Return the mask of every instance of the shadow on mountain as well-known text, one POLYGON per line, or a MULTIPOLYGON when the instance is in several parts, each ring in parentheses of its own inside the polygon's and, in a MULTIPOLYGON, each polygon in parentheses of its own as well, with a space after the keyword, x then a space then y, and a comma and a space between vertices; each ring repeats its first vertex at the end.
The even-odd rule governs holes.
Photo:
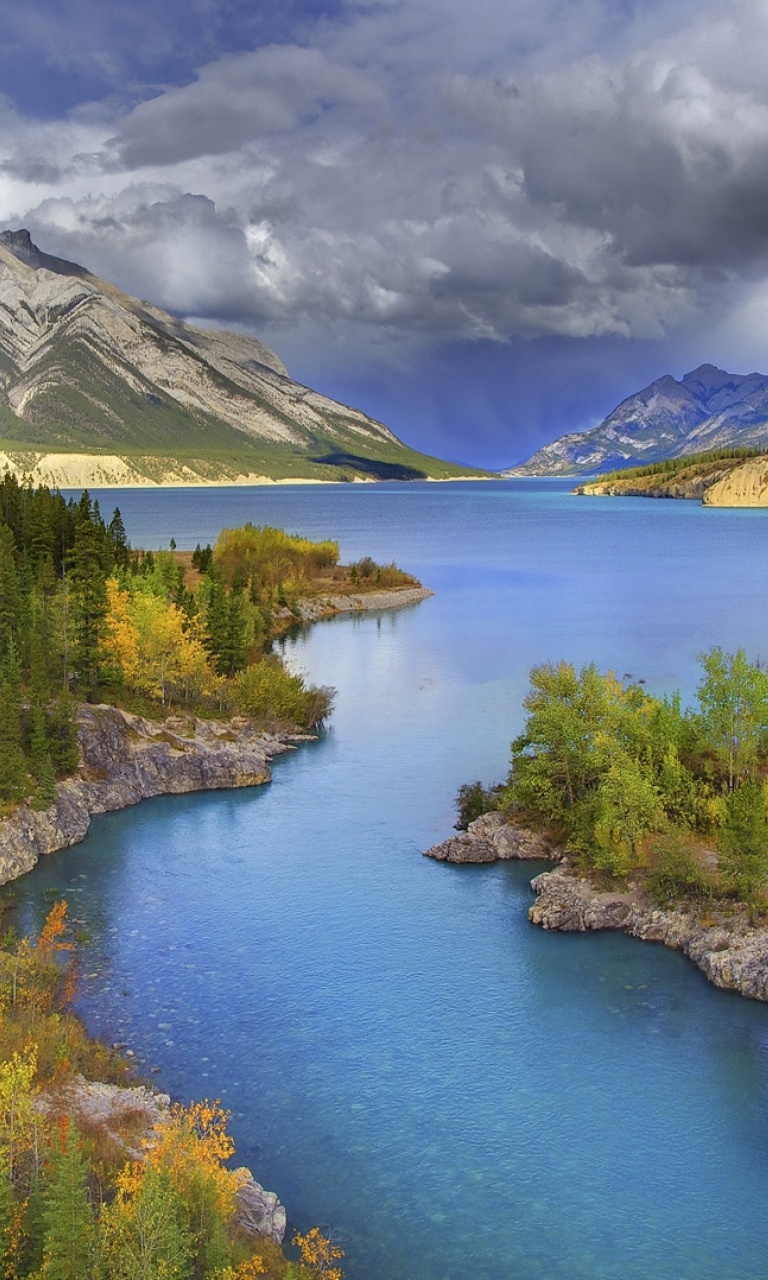
POLYGON ((375 459, 371 459, 344 452, 335 452, 310 459, 316 463, 341 468, 347 468, 379 480, 407 481, 427 479, 427 473, 422 470, 402 464, 375 459))

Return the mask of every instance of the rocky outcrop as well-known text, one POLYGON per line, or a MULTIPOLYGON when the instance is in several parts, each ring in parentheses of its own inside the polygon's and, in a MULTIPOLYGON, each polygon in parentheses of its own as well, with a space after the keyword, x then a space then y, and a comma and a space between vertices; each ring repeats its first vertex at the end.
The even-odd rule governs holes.
POLYGON ((610 481, 595 481, 576 486, 574 494, 588 496, 629 496, 697 500, 708 504, 707 496, 712 486, 726 481, 732 474, 737 464, 731 462, 714 467, 710 464, 699 468, 693 467, 667 481, 660 475, 625 480, 620 478, 610 481))
POLYGON ((14 815, 0 822, 0 884, 27 873, 43 855, 79 842, 88 831, 91 815, 121 809, 150 797, 253 785, 270 781, 269 759, 308 738, 300 735, 275 735, 259 732, 246 720, 204 721, 190 717, 175 717, 158 723, 112 707, 81 705, 78 712, 78 734, 82 759, 77 775, 58 785, 56 804, 40 812, 21 806, 14 815))
POLYGON ((708 506, 727 507, 768 507, 768 457, 762 456, 745 461, 708 487, 702 497, 703 504, 708 506))
POLYGON ((768 1001, 768 928, 750 926, 745 910, 733 914, 715 913, 703 917, 700 912, 676 908, 663 908, 651 903, 637 887, 624 892, 602 891, 576 873, 565 859, 557 868, 536 877, 531 884, 538 898, 529 911, 530 921, 546 929, 585 932, 590 930, 617 929, 643 940, 657 942, 681 951, 697 965, 714 985, 737 992, 750 998, 768 1001))
POLYGON ((721 507, 768 507, 768 456, 761 455, 747 460, 732 459, 694 464, 676 473, 667 480, 661 472, 644 476, 631 476, 587 482, 574 487, 574 494, 589 496, 630 496, 700 500, 703 505, 721 507))
POLYGON ((481 816, 469 825, 468 830, 450 838, 426 850, 424 856, 454 863, 488 863, 499 860, 525 860, 550 859, 560 856, 542 834, 509 822, 505 816, 496 811, 481 816))
MULTIPOLYGON (((152 1145, 154 1129, 168 1117, 171 1101, 167 1094, 157 1093, 144 1086, 126 1087, 86 1080, 78 1075, 61 1087, 54 1099, 43 1095, 39 1103, 41 1110, 51 1113, 71 1116, 80 1127, 92 1132, 95 1127, 132 1160, 141 1160, 148 1146, 152 1145)), ((269 1237, 281 1245, 286 1231, 286 1211, 275 1193, 267 1191, 256 1181, 248 1169, 242 1168, 236 1171, 240 1184, 238 1191, 234 1222, 243 1232, 252 1237, 269 1237)))
POLYGON ((248 1169, 240 1170, 242 1182, 238 1191, 235 1223, 249 1236, 267 1236, 281 1245, 285 1234, 287 1222, 286 1211, 275 1193, 266 1191, 252 1176, 248 1169))
POLYGON ((486 863, 506 859, 534 860, 545 859, 559 863, 555 868, 537 875, 530 884, 537 896, 528 913, 531 922, 545 929, 567 932, 586 932, 596 930, 619 930, 631 936, 680 950, 691 959, 714 985, 762 1001, 768 1001, 768 927, 751 926, 745 908, 711 909, 707 914, 691 909, 658 906, 648 899, 638 884, 628 886, 625 890, 604 889, 579 874, 563 850, 551 844, 544 835, 512 823, 503 814, 491 812, 470 823, 468 830, 426 850, 425 856, 454 863, 486 863))

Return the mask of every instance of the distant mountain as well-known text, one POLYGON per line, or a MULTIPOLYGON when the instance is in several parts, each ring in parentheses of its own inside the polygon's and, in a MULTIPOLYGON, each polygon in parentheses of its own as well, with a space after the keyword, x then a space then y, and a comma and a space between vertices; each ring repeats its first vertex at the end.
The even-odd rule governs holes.
POLYGON ((34 475, 58 475, 50 457, 65 458, 58 471, 69 476, 75 454, 92 459, 81 483, 163 481, 227 480, 253 477, 329 479, 404 479, 451 476, 468 470, 413 452, 380 422, 292 381, 279 357, 252 336, 193 327, 95 277, 85 268, 40 251, 25 230, 0 232, 0 468, 6 463, 34 475))
POLYGON ((501 473, 506 476, 537 475, 587 475, 732 446, 764 446, 768 440, 768 376, 757 373, 742 375, 728 373, 710 364, 703 364, 678 381, 666 374, 623 402, 598 426, 590 431, 566 435, 539 450, 526 462, 501 473))

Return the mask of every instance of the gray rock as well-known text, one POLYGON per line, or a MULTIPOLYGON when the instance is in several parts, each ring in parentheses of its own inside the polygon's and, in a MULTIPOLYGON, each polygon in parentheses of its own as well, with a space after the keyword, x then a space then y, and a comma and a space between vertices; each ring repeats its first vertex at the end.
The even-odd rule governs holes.
POLYGON ((735 909, 732 914, 714 912, 711 918, 693 910, 659 907, 648 900, 636 885, 624 893, 603 891, 575 873, 566 860, 553 870, 537 876, 531 883, 538 900, 529 908, 529 920, 546 929, 585 932, 591 930, 618 929, 632 936, 680 950, 694 962, 714 985, 737 992, 749 998, 768 1001, 768 927, 750 926, 745 910, 735 909))
POLYGON ((112 707, 83 705, 78 708, 78 735, 82 759, 77 775, 58 784, 56 804, 41 812, 22 806, 0 824, 0 884, 27 873, 43 855, 79 842, 86 835, 92 814, 121 809, 150 797, 261 784, 272 779, 268 761, 277 754, 290 749, 299 741, 309 740, 309 735, 277 735, 260 733, 245 719, 237 718, 222 722, 179 717, 158 723, 112 707))
POLYGON ((554 851, 544 835, 510 822, 502 813, 491 812, 480 816, 470 824, 468 830, 450 838, 425 851, 425 856, 455 863, 487 863, 499 860, 522 860, 549 859, 560 857, 561 853, 554 851))
POLYGON ((281 1244, 284 1238, 287 1222, 286 1210, 274 1193, 266 1191, 255 1181, 247 1168, 239 1171, 243 1177, 243 1182, 238 1191, 235 1221, 247 1234, 269 1237, 281 1244))

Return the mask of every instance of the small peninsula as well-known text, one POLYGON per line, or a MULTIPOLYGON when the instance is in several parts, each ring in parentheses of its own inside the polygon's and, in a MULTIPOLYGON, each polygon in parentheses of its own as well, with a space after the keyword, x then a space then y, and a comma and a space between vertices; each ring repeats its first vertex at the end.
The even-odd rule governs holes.
POLYGON ((459 791, 460 833, 426 851, 429 857, 456 863, 483 863, 500 859, 551 860, 559 865, 531 881, 537 896, 528 916, 542 928, 566 931, 613 929, 684 951, 715 985, 768 1002, 768 675, 741 651, 730 655, 717 648, 701 658, 703 671, 696 707, 684 711, 678 694, 656 700, 640 687, 588 666, 577 672, 569 663, 544 664, 532 670, 525 729, 514 741, 507 783, 487 791, 477 782, 459 791))
POLYGON ((671 459, 662 462, 607 473, 596 479, 579 484, 574 490, 575 494, 585 496, 628 496, 698 500, 705 506, 720 507, 768 507, 768 454, 757 450, 735 449, 671 459))
POLYGON ((93 814, 118 809, 152 796, 251 785, 270 781, 269 760, 314 735, 332 710, 333 690, 313 687, 283 664, 272 643, 292 628, 344 613, 407 607, 432 594, 394 564, 381 566, 368 557, 343 567, 335 541, 315 542, 265 526, 223 530, 216 544, 187 551, 132 551, 117 509, 108 525, 86 491, 76 503, 48 490, 23 486, 8 472, 0 486, 0 884, 27 872, 40 856, 82 840, 93 814))

